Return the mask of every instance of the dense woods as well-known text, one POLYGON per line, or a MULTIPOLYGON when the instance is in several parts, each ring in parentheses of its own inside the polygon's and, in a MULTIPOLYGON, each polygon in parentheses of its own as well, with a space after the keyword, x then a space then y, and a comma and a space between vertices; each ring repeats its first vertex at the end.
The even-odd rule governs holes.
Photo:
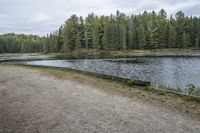
POLYGON ((180 48, 189 48, 200 49, 200 17, 191 16, 187 16, 182 12, 180 11, 175 14, 175 17, 167 17, 167 13, 163 9, 158 13, 154 12, 148 12, 144 11, 142 14, 136 15, 127 16, 123 13, 117 11, 115 15, 111 14, 110 16, 98 16, 94 14, 89 14, 86 18, 80 17, 73 15, 56 31, 44 37, 35 36, 31 35, 22 35, 8 34, 0 36, 0 52, 43 52, 47 53, 52 52, 66 52, 68 53, 74 51, 78 52, 82 50, 94 49, 97 50, 122 50, 143 49, 147 49, 180 48))
POLYGON ((43 52, 43 47, 45 43, 46 39, 45 37, 41 37, 32 35, 27 35, 19 34, 19 35, 12 33, 8 34, 5 34, 0 36, 0 53, 21 53, 38 52, 43 52))

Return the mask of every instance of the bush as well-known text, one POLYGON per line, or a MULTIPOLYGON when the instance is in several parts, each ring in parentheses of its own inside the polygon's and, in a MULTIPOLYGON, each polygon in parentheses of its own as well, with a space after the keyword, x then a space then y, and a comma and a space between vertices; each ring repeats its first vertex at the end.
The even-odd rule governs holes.
POLYGON ((133 86, 134 84, 134 80, 128 80, 127 83, 128 86, 133 86))
POLYGON ((188 94, 192 95, 196 95, 196 91, 197 93, 195 85, 191 84, 189 84, 188 87, 188 94))

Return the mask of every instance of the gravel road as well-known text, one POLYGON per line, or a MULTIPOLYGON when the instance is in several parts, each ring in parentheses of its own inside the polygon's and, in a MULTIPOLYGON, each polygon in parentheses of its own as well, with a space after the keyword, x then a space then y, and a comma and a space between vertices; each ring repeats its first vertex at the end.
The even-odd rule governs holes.
POLYGON ((168 108, 158 106, 144 101, 126 97, 124 96, 107 92, 103 89, 95 87, 89 83, 73 80, 69 78, 67 79, 62 79, 41 71, 26 68, 14 67, 0 67, 0 132, 17 133, 96 133, 94 132, 103 133, 200 133, 200 121, 183 114, 173 111, 168 108))

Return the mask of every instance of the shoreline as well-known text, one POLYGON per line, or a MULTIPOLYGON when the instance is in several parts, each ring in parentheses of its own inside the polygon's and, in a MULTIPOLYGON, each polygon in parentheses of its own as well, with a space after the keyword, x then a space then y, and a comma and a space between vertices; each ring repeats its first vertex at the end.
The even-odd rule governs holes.
POLYGON ((198 50, 161 50, 141 50, 117 51, 101 51, 90 50, 86 51, 80 51, 80 53, 74 52, 73 52, 69 54, 63 53, 50 53, 46 54, 49 55, 53 57, 53 58, 62 59, 97 59, 114 58, 150 58, 154 57, 158 58, 175 57, 200 57, 200 51, 198 50))
POLYGON ((130 86, 127 83, 123 82, 119 82, 118 80, 112 79, 106 79, 102 77, 99 77, 93 74, 89 74, 85 72, 79 72, 75 70, 64 69, 60 68, 44 67, 35 66, 15 65, 1 65, 0 63, 0 66, 7 67, 18 67, 28 69, 39 70, 43 72, 51 74, 62 79, 66 79, 64 78, 76 80, 82 82, 87 82, 94 85, 95 87, 106 88, 106 91, 114 93, 118 93, 118 94, 130 97, 136 97, 140 99, 144 99, 148 101, 157 103, 162 106, 171 108, 183 112, 181 113, 186 113, 191 115, 192 116, 200 116, 200 105, 199 107, 200 102, 200 98, 173 92, 168 91, 160 89, 154 89, 156 88, 138 86, 134 85, 130 86))

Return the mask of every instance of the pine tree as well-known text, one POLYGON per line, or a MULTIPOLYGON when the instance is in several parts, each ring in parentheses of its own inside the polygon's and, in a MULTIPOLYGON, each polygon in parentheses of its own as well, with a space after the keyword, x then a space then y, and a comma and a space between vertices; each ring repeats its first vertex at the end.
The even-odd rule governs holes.
POLYGON ((149 21, 147 24, 147 43, 146 48, 154 48, 158 47, 158 29, 156 26, 155 28, 152 22, 153 21, 149 21))
POLYGON ((71 51, 75 50, 75 48, 76 36, 79 29, 79 25, 78 18, 76 15, 72 15, 74 16, 71 16, 71 18, 67 20, 64 26, 64 33, 65 39, 64 37, 64 42, 63 47, 64 45, 64 51, 70 53, 68 52, 73 52, 71 51))
POLYGON ((100 40, 98 30, 95 26, 95 28, 93 32, 93 48, 96 49, 100 49, 100 40))
POLYGON ((101 43, 100 45, 101 42, 100 41, 101 37, 100 39, 101 35, 101 25, 99 20, 95 20, 97 21, 95 24, 95 26, 93 32, 93 48, 96 49, 101 49, 101 43))
POLYGON ((117 28, 115 20, 112 20, 112 22, 110 22, 109 29, 109 36, 108 37, 109 41, 108 39, 109 43, 109 48, 113 50, 116 50, 120 48, 121 46, 120 38, 117 38, 117 35, 121 37, 122 37, 120 33, 120 28, 119 28, 117 33, 117 28), (117 41, 118 43, 119 44, 116 43, 117 41))
POLYGON ((136 47, 136 27, 135 29, 136 26, 134 24, 134 17, 133 16, 130 18, 128 18, 127 23, 127 45, 128 49, 132 49, 136 47))
POLYGON ((48 34, 44 44, 44 53, 48 53, 49 51, 49 37, 48 34))
POLYGON ((197 36, 195 40, 195 48, 199 49, 199 37, 197 36))
POLYGON ((81 37, 79 32, 77 32, 75 42, 75 49, 76 51, 80 51, 81 47, 81 37))
POLYGON ((159 16, 165 19, 167 18, 167 14, 165 10, 163 9, 161 9, 158 15, 159 16))
POLYGON ((80 18, 79 31, 81 39, 81 48, 86 48, 85 43, 86 45, 85 40, 85 27, 84 20, 81 16, 80 18))
POLYGON ((170 24, 168 24, 168 48, 176 48, 177 47, 176 44, 176 31, 174 26, 170 24))
POLYGON ((109 34, 109 27, 108 29, 109 25, 107 23, 104 28, 104 32, 102 40, 103 49, 107 50, 109 47, 109 43, 108 45, 109 42, 109 38, 108 40, 109 34))
POLYGON ((63 45, 64 40, 63 27, 62 25, 59 29, 58 33, 57 42, 58 40, 57 44, 58 52, 60 52, 63 45))
POLYGON ((181 11, 180 11, 176 13, 176 44, 178 48, 183 48, 183 39, 182 41, 183 37, 183 33, 187 31, 187 27, 188 28, 186 24, 185 17, 184 13, 181 11))
POLYGON ((125 27, 126 21, 126 15, 117 11, 116 16, 116 23, 115 21, 116 25, 116 29, 115 33, 116 33, 115 39, 115 43, 113 44, 116 44, 116 48, 119 49, 125 49, 127 48, 126 43, 126 25, 125 27))
POLYGON ((189 33, 188 35, 185 31, 183 34, 182 40, 183 46, 183 48, 189 48, 191 46, 191 42, 189 37, 189 33))
POLYGON ((128 49, 127 48, 126 41, 126 33, 125 26, 121 25, 120 24, 119 30, 120 34, 119 32, 120 37, 119 41, 120 47, 124 50, 128 49))
POLYGON ((158 16, 160 17, 157 19, 157 23, 159 23, 155 26, 158 28, 158 32, 159 36, 158 35, 159 48, 167 48, 168 39, 168 35, 167 31, 168 33, 167 25, 168 27, 168 22, 166 18, 167 18, 167 14, 164 9, 161 9, 158 16))
POLYGON ((26 50, 25 45, 22 41, 20 51, 22 53, 26 52, 26 50))
POLYGON ((86 19, 85 26, 85 41, 87 49, 92 48, 93 48, 93 32, 95 23, 95 19, 98 18, 92 13, 91 15, 90 13, 86 19))
POLYGON ((132 49, 133 47, 133 34, 130 30, 128 33, 128 49, 132 49))
POLYGON ((139 44, 138 48, 141 48, 139 49, 144 48, 147 46, 146 37, 145 31, 143 26, 144 25, 140 24, 138 30, 138 44, 139 44))

